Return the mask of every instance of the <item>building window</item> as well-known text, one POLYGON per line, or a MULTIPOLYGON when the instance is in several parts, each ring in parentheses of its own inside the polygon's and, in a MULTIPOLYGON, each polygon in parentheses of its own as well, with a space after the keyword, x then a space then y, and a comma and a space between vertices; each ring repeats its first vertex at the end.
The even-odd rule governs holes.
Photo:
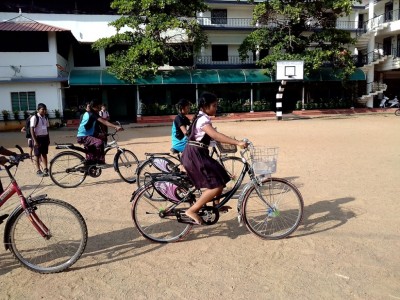
POLYGON ((226 45, 212 45, 212 61, 228 61, 228 46, 226 45))
POLYGON ((12 110, 15 111, 35 111, 36 109, 36 96, 35 92, 11 92, 11 98, 12 110))
POLYGON ((0 52, 49 52, 48 41, 48 32, 18 31, 0 31, 0 52))
POLYGON ((85 67, 100 66, 100 56, 98 51, 92 48, 92 44, 85 43, 79 44, 81 43, 75 43, 73 46, 73 52, 74 66, 77 67, 85 67))
POLYGON ((227 24, 227 10, 225 9, 213 9, 211 12, 211 23, 214 24, 227 24))

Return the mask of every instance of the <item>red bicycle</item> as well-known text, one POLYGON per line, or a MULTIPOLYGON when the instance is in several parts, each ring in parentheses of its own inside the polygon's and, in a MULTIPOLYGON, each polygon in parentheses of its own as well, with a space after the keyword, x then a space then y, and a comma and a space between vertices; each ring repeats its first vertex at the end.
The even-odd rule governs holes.
POLYGON ((0 225, 6 219, 4 234, 4 242, 6 250, 10 250, 14 257, 25 267, 35 272, 42 273, 54 273, 63 271, 73 265, 81 256, 85 249, 88 237, 87 226, 82 216, 77 209, 68 203, 60 200, 47 198, 47 195, 29 196, 25 198, 18 184, 10 170, 14 167, 18 168, 20 162, 30 158, 29 154, 23 152, 21 147, 16 146, 22 154, 13 157, 9 157, 9 162, 3 167, 11 181, 9 185, 0 196, 0 208, 16 193, 20 200, 20 205, 14 209, 10 215, 6 214, 0 216, 0 225))

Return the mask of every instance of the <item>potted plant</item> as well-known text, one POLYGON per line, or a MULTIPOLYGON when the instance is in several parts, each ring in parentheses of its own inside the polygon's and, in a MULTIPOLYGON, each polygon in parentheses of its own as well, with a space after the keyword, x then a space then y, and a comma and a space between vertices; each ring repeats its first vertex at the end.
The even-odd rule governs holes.
POLYGON ((18 110, 14 110, 13 112, 14 118, 15 120, 19 120, 20 118, 19 113, 21 112, 18 110))
POLYGON ((55 111, 55 116, 58 120, 61 116, 60 111, 57 109, 55 109, 54 113, 55 111))
POLYGON ((30 115, 30 113, 29 112, 25 110, 24 113, 24 119, 26 120, 30 115))
POLYGON ((9 119, 9 112, 7 110, 3 110, 2 112, 3 116, 3 120, 5 121, 8 121, 9 119))

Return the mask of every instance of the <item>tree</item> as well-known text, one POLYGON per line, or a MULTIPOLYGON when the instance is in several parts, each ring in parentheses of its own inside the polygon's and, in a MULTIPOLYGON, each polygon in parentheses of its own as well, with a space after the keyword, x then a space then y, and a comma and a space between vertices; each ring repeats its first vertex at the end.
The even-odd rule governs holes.
POLYGON ((201 29, 195 18, 197 12, 206 11, 208 7, 203 0, 114 0, 111 4, 111 8, 115 9, 122 16, 110 24, 116 28, 117 33, 110 37, 100 39, 94 43, 94 48, 98 49, 102 48, 111 50, 106 58, 110 65, 109 71, 119 78, 133 83, 137 78, 157 73, 159 67, 167 63, 171 59, 178 60, 188 58, 205 46, 207 42, 207 37, 201 29))
POLYGON ((239 54, 242 59, 247 58, 249 52, 266 51, 270 53, 258 62, 259 66, 265 68, 269 74, 273 75, 276 71, 276 60, 304 60, 304 75, 308 75, 326 65, 340 70, 339 74, 344 79, 354 72, 355 68, 351 53, 346 47, 355 43, 355 39, 353 39, 348 31, 336 29, 336 21, 338 17, 347 15, 351 12, 352 1, 346 0, 331 0, 327 1, 315 0, 302 1, 290 0, 270 0, 257 4, 253 13, 253 22, 259 27, 245 39, 239 48, 239 54))

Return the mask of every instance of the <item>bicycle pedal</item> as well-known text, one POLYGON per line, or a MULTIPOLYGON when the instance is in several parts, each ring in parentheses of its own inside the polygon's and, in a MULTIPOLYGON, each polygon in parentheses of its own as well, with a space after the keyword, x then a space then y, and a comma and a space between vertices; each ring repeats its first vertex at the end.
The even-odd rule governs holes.
POLYGON ((5 215, 1 215, 0 218, 0 224, 2 224, 5 219, 10 215, 7 214, 3 214, 5 215))

